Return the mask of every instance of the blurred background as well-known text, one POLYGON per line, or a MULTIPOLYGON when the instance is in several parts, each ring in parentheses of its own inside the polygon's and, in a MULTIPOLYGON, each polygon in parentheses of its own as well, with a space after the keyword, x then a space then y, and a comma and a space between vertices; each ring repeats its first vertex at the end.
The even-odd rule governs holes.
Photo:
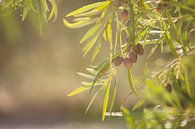
MULTIPOLYGON (((122 122, 122 118, 118 117, 111 118, 107 117, 104 123, 101 122, 102 98, 100 96, 92 106, 89 112, 85 115, 85 111, 90 99, 89 91, 72 97, 67 97, 66 94, 79 87, 82 79, 75 72, 85 72, 86 67, 91 64, 97 64, 100 60, 105 58, 106 48, 94 63, 90 63, 90 57, 82 59, 82 50, 79 41, 83 34, 86 32, 87 28, 74 30, 66 28, 63 24, 63 17, 68 13, 80 7, 89 3, 96 2, 95 0, 81 0, 77 1, 69 0, 58 0, 58 16, 55 22, 51 22, 44 25, 42 32, 40 30, 40 25, 39 20, 32 12, 28 15, 25 21, 21 22, 21 15, 20 11, 4 13, 0 13, 0 129, 52 129, 117 129, 125 128, 125 124, 122 122)), ((114 111, 119 111, 120 107, 116 103, 122 103, 123 99, 129 92, 129 88, 127 78, 126 69, 121 66, 118 68, 118 90, 116 102, 114 107, 114 111)), ((143 71, 148 74, 149 70, 144 68, 146 57, 142 56, 134 67, 135 83, 140 85, 140 80, 139 75, 143 75, 143 71)), ((164 66, 165 62, 160 54, 157 61, 152 63, 158 68, 164 66)), ((135 96, 130 96, 125 104, 133 104, 135 101, 135 96)), ((156 68, 151 65, 154 69, 156 68)))

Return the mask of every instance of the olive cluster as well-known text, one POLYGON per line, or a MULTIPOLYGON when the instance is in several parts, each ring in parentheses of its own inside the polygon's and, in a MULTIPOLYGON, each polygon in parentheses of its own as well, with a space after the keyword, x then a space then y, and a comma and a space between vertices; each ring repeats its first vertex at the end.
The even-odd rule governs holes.
POLYGON ((137 55, 143 55, 144 53, 144 49, 142 45, 140 44, 138 44, 134 46, 129 46, 127 50, 127 54, 126 54, 125 58, 124 58, 120 56, 116 57, 114 60, 114 65, 116 66, 120 66, 124 61, 124 65, 127 69, 131 69, 134 62, 135 64, 137 61, 137 55))

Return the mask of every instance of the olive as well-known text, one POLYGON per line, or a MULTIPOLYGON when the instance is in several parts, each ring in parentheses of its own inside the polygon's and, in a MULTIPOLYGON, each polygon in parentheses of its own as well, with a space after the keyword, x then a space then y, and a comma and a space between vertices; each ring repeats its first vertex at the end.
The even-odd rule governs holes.
MULTIPOLYGON (((127 52, 131 52, 129 51, 133 49, 131 48, 134 46, 130 45, 129 45, 125 51, 127 52)), ((128 39, 127 38, 127 40, 128 40, 128 39)))
POLYGON ((136 44, 138 45, 134 46, 133 50, 139 55, 143 55, 144 53, 144 49, 142 45, 140 44, 136 44))
POLYGON ((123 21, 123 22, 127 22, 129 18, 129 15, 127 10, 125 8, 121 13, 121 17, 123 21))
POLYGON ((133 50, 132 50, 127 54, 129 55, 127 55, 129 59, 131 59, 132 62, 135 63, 137 62, 137 53, 133 50))
POLYGON ((166 89, 170 94, 172 90, 172 87, 170 83, 168 83, 165 88, 166 88, 166 89))
POLYGON ((121 65, 123 61, 123 58, 121 57, 116 57, 114 60, 114 65, 117 66, 121 65))
POLYGON ((128 69, 132 68, 132 60, 129 58, 125 58, 124 61, 124 66, 128 69))

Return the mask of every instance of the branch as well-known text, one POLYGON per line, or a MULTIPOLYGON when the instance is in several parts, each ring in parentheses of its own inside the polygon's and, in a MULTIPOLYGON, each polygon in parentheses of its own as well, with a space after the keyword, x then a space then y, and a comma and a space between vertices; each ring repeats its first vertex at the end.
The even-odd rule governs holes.
MULTIPOLYGON (((187 55, 183 54, 181 55, 175 59, 167 65, 157 73, 154 75, 150 77, 153 78, 154 78, 160 75, 163 71, 168 69, 177 62, 177 61, 187 55)), ((135 92, 131 91, 127 94, 129 95, 126 95, 123 99, 122 103, 125 103, 127 101, 128 97, 134 94, 134 93, 135 92)), ((189 52, 188 50, 187 54, 191 54, 191 52, 195 50, 195 45, 191 47, 190 46, 189 52)), ((137 89, 139 90, 143 88, 144 87, 144 83, 142 83, 137 89)))

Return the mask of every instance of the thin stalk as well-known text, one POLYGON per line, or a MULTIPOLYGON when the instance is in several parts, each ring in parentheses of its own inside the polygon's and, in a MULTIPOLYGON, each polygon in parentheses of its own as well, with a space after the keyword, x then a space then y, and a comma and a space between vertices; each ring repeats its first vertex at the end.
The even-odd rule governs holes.
POLYGON ((128 47, 131 43, 133 45, 137 44, 135 42, 135 29, 136 31, 135 24, 134 12, 132 0, 130 0, 128 1, 129 9, 129 17, 130 19, 128 27, 129 36, 128 43, 128 47))

